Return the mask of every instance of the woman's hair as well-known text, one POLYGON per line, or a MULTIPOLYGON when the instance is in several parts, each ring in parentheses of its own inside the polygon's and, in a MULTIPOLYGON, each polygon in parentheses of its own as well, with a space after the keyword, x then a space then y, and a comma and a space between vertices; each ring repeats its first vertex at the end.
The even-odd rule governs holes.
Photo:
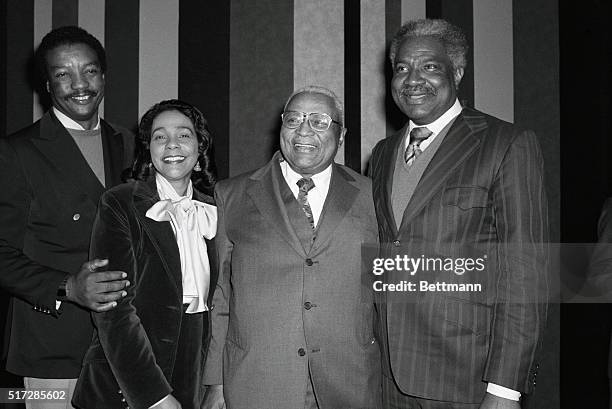
POLYGON ((154 174, 151 159, 150 150, 151 132, 154 119, 160 114, 166 111, 178 111, 190 119, 194 127, 199 145, 197 162, 202 170, 192 172, 191 179, 194 187, 200 191, 212 196, 214 186, 216 182, 216 170, 212 137, 208 129, 207 122, 203 115, 195 106, 180 100, 173 99, 162 101, 152 106, 142 117, 139 126, 136 148, 136 158, 132 167, 132 178, 139 180, 145 180, 154 174))

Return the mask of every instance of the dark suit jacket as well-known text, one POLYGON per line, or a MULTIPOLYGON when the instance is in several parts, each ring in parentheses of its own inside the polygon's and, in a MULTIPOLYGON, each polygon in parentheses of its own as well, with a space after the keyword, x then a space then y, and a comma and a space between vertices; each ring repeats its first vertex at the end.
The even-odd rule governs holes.
MULTIPOLYGON (((144 216, 148 209, 159 200, 154 177, 148 182, 136 182, 118 186, 103 194, 93 229, 90 257, 109 257, 109 269, 125 271, 131 284, 127 289, 128 295, 120 301, 115 309, 102 313, 92 313, 96 329, 91 345, 84 358, 82 371, 77 384, 73 401, 76 406, 86 409, 112 409, 127 406, 137 409, 149 407, 171 392, 173 375, 178 371, 189 372, 188 377, 194 379, 193 399, 198 401, 202 366, 209 339, 208 314, 197 314, 202 326, 206 325, 202 338, 188 341, 201 344, 203 357, 193 356, 193 366, 189 368, 176 368, 175 362, 183 312, 181 262, 175 237, 169 221, 158 222, 144 216)), ((211 270, 211 290, 216 287, 215 258, 210 260, 211 270)), ((213 204, 213 199, 194 190, 194 199, 213 204)), ((214 256, 213 242, 207 240, 209 255, 214 256)), ((210 290, 208 306, 213 295, 210 290)), ((183 407, 193 407, 183 402, 183 407)))
MULTIPOLYGON (((92 328, 88 311, 65 301, 57 312, 55 306, 57 290, 66 273, 75 274, 88 258, 89 239, 99 197, 105 189, 98 180, 69 134, 52 113, 48 112, 34 124, 0 141, 0 223, 0 285, 15 297, 10 300, 4 352, 9 371, 20 375, 47 378, 77 378, 82 358, 91 339, 92 328)), ((133 136, 126 130, 121 131, 101 120, 106 184, 112 186, 119 183, 122 170, 131 165, 133 152, 133 136)))
POLYGON ((531 131, 519 131, 510 124, 466 107, 453 124, 422 176, 413 196, 406 208, 398 230, 391 205, 391 187, 398 146, 402 141, 404 130, 378 143, 373 151, 371 162, 375 205, 384 257, 407 254, 413 257, 487 257, 483 273, 471 272, 460 276, 450 272, 417 274, 416 279, 430 282, 481 283, 483 292, 419 292, 412 294, 387 293, 385 299, 381 297, 384 347, 388 347, 391 362, 383 362, 388 376, 391 372, 403 393, 433 399, 460 402, 478 402, 483 398, 487 381, 527 393, 534 385, 537 366, 534 357, 545 320, 545 308, 542 303, 547 292, 547 278, 545 272, 546 250, 540 243, 547 242, 547 208, 542 175, 542 158, 536 137, 531 131))
POLYGON ((374 310, 371 292, 361 290, 361 244, 377 245, 377 230, 369 180, 347 168, 334 164, 329 189, 314 244, 310 247, 311 229, 303 212, 282 176, 278 153, 261 169, 216 184, 216 197, 219 214, 219 226, 216 242, 219 260, 219 283, 214 297, 215 307, 212 314, 213 334, 205 374, 206 384, 223 384, 227 407, 233 409, 303 409, 309 368, 319 406, 323 409, 374 409, 380 407, 380 351, 373 332, 374 310))

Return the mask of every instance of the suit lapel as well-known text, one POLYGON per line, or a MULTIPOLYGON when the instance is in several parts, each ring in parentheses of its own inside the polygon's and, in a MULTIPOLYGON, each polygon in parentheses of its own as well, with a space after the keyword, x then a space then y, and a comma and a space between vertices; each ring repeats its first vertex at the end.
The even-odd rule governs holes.
POLYGON ((121 174, 123 170, 124 162, 124 147, 122 134, 116 130, 103 120, 101 120, 101 131, 104 160, 106 186, 111 187, 121 183, 121 174))
POLYGON ((380 198, 381 204, 384 210, 381 214, 385 216, 386 222, 393 233, 393 237, 397 236, 397 228, 398 224, 395 219, 391 199, 394 173, 398 150, 408 127, 408 122, 404 127, 395 134, 391 136, 389 142, 384 145, 384 150, 381 154, 380 158, 387 158, 386 160, 382 160, 380 165, 381 167, 379 180, 383 183, 373 183, 374 189, 373 194, 375 198, 380 198))
POLYGON ((332 166, 332 175, 328 192, 318 224, 316 239, 313 248, 313 252, 324 245, 332 236, 332 234, 351 208, 360 190, 351 184, 355 179, 335 163, 332 166))
POLYGON ((159 200, 156 190, 155 178, 151 177, 149 181, 145 182, 137 182, 134 192, 134 204, 137 211, 136 213, 148 237, 161 258, 164 269, 170 280, 173 283, 178 294, 182 294, 182 279, 180 255, 174 234, 171 225, 169 221, 158 222, 147 217, 145 212, 159 200))
POLYGON ((32 142, 46 159, 52 163, 57 170, 61 175, 62 182, 73 186, 74 190, 80 192, 84 192, 92 201, 96 205, 101 195, 105 190, 83 156, 80 150, 68 132, 52 114, 48 112, 41 118, 40 127, 40 133, 38 138, 33 138, 32 142))
POLYGON ((280 184, 285 182, 280 169, 279 162, 281 157, 278 151, 269 163, 263 168, 255 172, 250 178, 251 183, 247 186, 247 194, 252 200, 258 210, 269 222, 269 223, 297 253, 304 257, 309 249, 305 249, 294 229, 288 215, 281 191, 280 184))
POLYGON ((480 144, 480 134, 486 127, 486 122, 484 117, 475 111, 465 108, 457 118, 451 127, 423 174, 404 213, 401 230, 431 199, 445 182, 453 173, 474 151, 480 144))

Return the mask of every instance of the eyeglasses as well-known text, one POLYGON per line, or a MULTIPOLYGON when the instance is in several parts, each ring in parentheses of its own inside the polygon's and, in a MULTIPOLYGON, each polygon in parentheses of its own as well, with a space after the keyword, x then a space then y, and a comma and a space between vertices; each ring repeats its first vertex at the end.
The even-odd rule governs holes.
POLYGON ((328 130, 332 123, 332 122, 341 125, 340 123, 334 120, 326 113, 317 113, 315 112, 307 113, 295 111, 286 111, 281 115, 282 121, 284 126, 290 129, 294 129, 297 128, 307 119, 309 126, 315 131, 322 132, 328 130))

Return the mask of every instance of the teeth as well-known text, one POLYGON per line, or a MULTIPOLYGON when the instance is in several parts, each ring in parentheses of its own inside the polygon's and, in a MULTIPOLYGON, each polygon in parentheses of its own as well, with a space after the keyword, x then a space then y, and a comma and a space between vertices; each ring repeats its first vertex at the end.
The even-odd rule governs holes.
POLYGON ((163 161, 166 162, 178 162, 183 160, 186 158, 183 156, 173 156, 164 158, 163 157, 163 161))
POLYGON ((77 100, 80 101, 84 101, 90 98, 88 95, 84 95, 86 96, 73 96, 72 98, 77 100))
POLYGON ((296 148, 300 148, 313 149, 315 148, 315 146, 310 144, 301 144, 297 143, 294 145, 296 148))

